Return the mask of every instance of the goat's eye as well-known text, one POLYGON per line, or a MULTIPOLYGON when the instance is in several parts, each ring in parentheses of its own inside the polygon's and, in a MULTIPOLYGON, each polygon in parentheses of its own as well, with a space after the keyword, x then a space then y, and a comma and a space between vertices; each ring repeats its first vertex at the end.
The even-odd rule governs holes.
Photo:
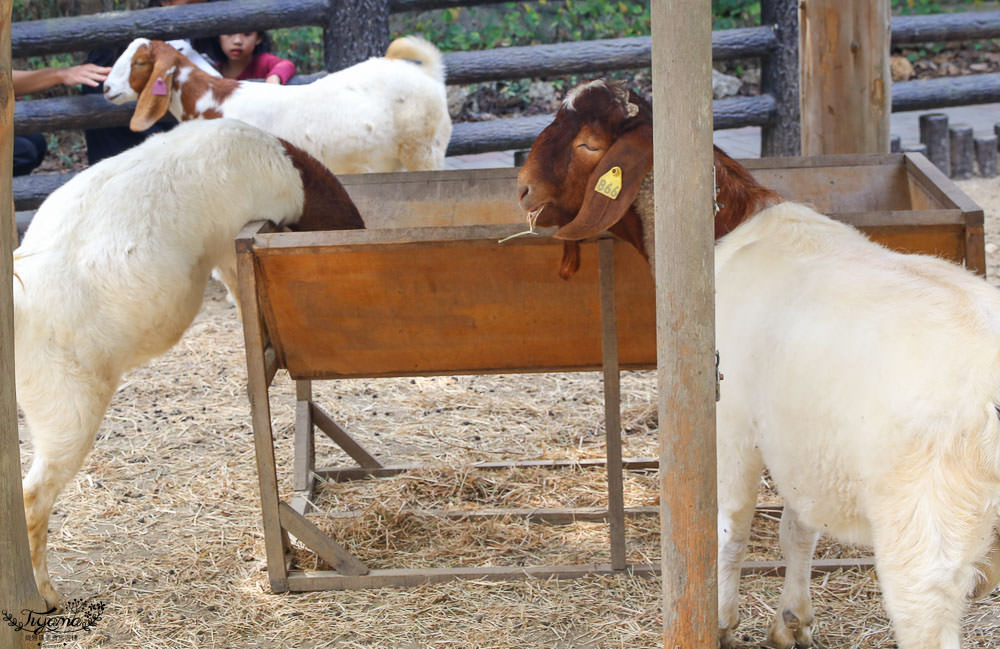
POLYGON ((577 145, 578 150, 579 149, 584 149, 591 152, 597 152, 599 149, 590 145, 586 143, 581 143, 577 145))

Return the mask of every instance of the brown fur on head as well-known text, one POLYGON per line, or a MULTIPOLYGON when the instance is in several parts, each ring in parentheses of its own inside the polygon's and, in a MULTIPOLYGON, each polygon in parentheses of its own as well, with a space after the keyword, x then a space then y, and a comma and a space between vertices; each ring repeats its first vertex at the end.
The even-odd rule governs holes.
POLYGON ((747 169, 717 147, 714 147, 714 158, 716 193, 716 202, 719 208, 715 218, 715 239, 726 234, 762 209, 781 200, 777 192, 762 186, 755 180, 747 169))
MULTIPOLYGON (((572 91, 552 122, 537 138, 518 177, 520 204, 527 213, 536 213, 538 226, 561 226, 554 236, 566 240, 560 275, 566 278, 575 273, 579 263, 578 241, 608 230, 633 245, 646 257, 641 221, 631 206, 643 179, 652 166, 652 108, 642 97, 607 82, 597 81, 582 85, 572 91), (622 190, 615 199, 595 191, 600 179, 616 166, 622 180, 622 190)), ((776 193, 758 184, 744 167, 716 147, 714 157, 719 210, 715 220, 716 239, 727 233, 761 209, 781 199, 776 193)))
POLYGON ((365 228, 364 222, 356 206, 342 185, 332 172, 310 154, 283 139, 278 138, 295 167, 299 171, 303 183, 304 201, 302 215, 298 221, 288 224, 289 230, 300 231, 359 229, 365 228))
POLYGON ((162 41, 150 41, 148 45, 139 46, 132 57, 129 84, 138 95, 136 107, 130 122, 130 130, 137 132, 145 131, 165 115, 170 105, 170 98, 173 90, 174 78, 182 60, 190 65, 186 58, 171 46, 162 41), (158 79, 162 81, 166 94, 153 94, 158 79))
POLYGON ((132 57, 128 84, 139 97, 129 126, 131 130, 138 132, 145 131, 163 117, 169 109, 174 92, 180 92, 180 87, 175 84, 180 69, 191 68, 188 79, 184 84, 185 91, 180 96, 182 119, 199 117, 207 119, 219 118, 223 115, 217 108, 239 85, 238 81, 231 79, 212 79, 199 69, 184 55, 166 42, 154 40, 138 47, 132 57), (195 103, 207 93, 211 93, 214 107, 198 110, 195 103), (162 80, 163 95, 154 93, 158 79, 162 80))
POLYGON ((640 221, 630 205, 652 163, 652 111, 647 101, 617 85, 599 80, 579 86, 570 92, 552 123, 537 137, 518 177, 520 203, 527 213, 537 215, 537 224, 543 226, 562 226, 555 236, 567 240, 560 275, 565 278, 573 274, 579 262, 578 249, 574 242, 608 229, 632 244, 644 255, 640 221), (615 200, 596 193, 592 190, 602 175, 615 165, 621 169, 622 190, 615 200), (601 226, 580 227, 583 223, 597 220, 601 226))

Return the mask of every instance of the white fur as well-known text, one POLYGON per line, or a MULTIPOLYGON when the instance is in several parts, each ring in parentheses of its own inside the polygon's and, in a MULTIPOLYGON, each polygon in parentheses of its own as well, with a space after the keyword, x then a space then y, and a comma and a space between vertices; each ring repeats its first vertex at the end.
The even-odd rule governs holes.
POLYGON ((211 64, 212 63, 193 47, 189 40, 184 39, 170 40, 166 42, 176 49, 201 70, 213 77, 220 78, 222 77, 221 73, 211 64))
POLYGON ((303 181, 279 141, 256 128, 230 119, 189 122, 85 170, 52 193, 37 211, 20 247, 15 252, 15 354, 17 396, 32 435, 35 457, 23 485, 33 565, 40 590, 50 605, 58 600, 49 580, 45 558, 47 523, 55 497, 81 467, 122 373, 168 350, 181 337, 199 308, 211 268, 231 268, 235 259, 233 238, 248 221, 265 218, 280 224, 298 219, 304 205, 303 181))
POLYGON ((1000 426, 995 405, 1000 401, 1000 293, 966 270, 935 257, 899 254, 874 243, 853 228, 794 203, 781 203, 757 214, 718 242, 716 249, 716 332, 723 379, 717 413, 719 524, 719 611, 723 645, 727 647, 737 620, 738 583, 762 468, 766 466, 785 502, 780 544, 788 566, 783 594, 769 636, 771 646, 786 648, 811 644, 812 607, 809 601, 810 560, 818 533, 873 546, 884 599, 901 649, 959 649, 961 620, 969 593, 984 586, 977 569, 989 564, 1000 500, 1000 426))
MULTIPOLYGON (((302 86, 241 82, 238 89, 218 106, 207 93, 197 100, 198 112, 216 107, 225 117, 242 120, 288 140, 315 156, 335 173, 352 173, 443 169, 445 153, 451 132, 440 54, 434 46, 421 39, 408 37, 408 42, 424 61, 421 66, 399 58, 373 58, 302 86)), ((135 39, 115 63, 105 85, 106 97, 115 104, 137 99, 128 82, 132 56, 147 39, 135 39)), ((183 114, 179 97, 188 83, 173 85, 170 112, 179 120, 191 118, 183 114)), ((198 72, 192 69, 186 80, 198 78, 198 72)), ((210 88, 214 86, 215 80, 207 79, 210 88)))

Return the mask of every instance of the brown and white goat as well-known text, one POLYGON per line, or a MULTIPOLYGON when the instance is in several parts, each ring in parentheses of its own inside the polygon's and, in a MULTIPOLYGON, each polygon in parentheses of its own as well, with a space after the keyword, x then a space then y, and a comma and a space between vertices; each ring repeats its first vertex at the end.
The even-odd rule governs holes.
POLYGON ((441 169, 452 129, 445 94, 443 63, 438 48, 423 39, 412 36, 397 39, 390 44, 385 56, 372 58, 304 85, 282 85, 214 78, 193 65, 188 59, 165 42, 140 38, 133 41, 114 64, 103 86, 106 99, 117 104, 138 100, 129 126, 133 131, 145 131, 169 111, 179 121, 225 117, 242 120, 301 147, 325 164, 334 174, 441 169))
MULTIPOLYGON (((770 647, 811 646, 814 616, 809 597, 810 561, 819 530, 843 541, 872 545, 884 601, 901 649, 958 649, 967 597, 991 592, 1000 576, 996 563, 1000 470, 1000 293, 963 268, 932 256, 898 254, 874 243, 853 228, 779 196, 758 184, 741 166, 717 149, 715 159, 720 211, 715 218, 716 336, 724 379, 717 414, 720 645, 731 647, 738 618, 738 584, 762 469, 767 466, 785 503, 779 540, 788 565, 781 600, 768 635, 770 647)), ((597 81, 574 90, 532 149, 519 176, 520 205, 541 224, 562 226, 555 235, 573 242, 610 228, 652 258, 651 110, 646 101, 615 86, 597 81), (600 178, 617 165, 623 184, 617 200, 595 192, 600 178)))
POLYGON ((235 119, 189 122, 87 169, 53 192, 41 205, 15 254, 14 323, 17 397, 32 436, 34 456, 23 486, 32 562, 40 592, 51 606, 59 599, 49 579, 46 560, 47 527, 54 500, 81 467, 123 373, 167 351, 177 342, 199 310, 211 268, 222 267, 235 278, 234 237, 247 222, 264 218, 293 229, 355 229, 365 225, 344 188, 326 168, 302 150, 235 119))

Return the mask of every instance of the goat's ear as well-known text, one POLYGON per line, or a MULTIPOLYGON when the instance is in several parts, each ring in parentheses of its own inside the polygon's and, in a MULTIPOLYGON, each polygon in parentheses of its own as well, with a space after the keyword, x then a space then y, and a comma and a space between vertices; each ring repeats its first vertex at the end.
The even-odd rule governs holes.
POLYGON ((635 198, 642 182, 653 163, 652 124, 643 124, 619 137, 610 147, 590 176, 582 206, 574 219, 554 233, 554 237, 566 240, 579 240, 594 236, 610 228, 625 215, 635 198))
POLYGON ((580 265, 580 245, 578 241, 563 241, 563 253, 558 274, 562 279, 567 280, 571 278, 578 272, 580 265))
POLYGON ((135 132, 141 132, 148 129, 166 114, 170 104, 171 94, 173 90, 173 80, 176 69, 175 62, 172 57, 161 56, 156 57, 152 73, 141 91, 132 117, 129 125, 131 130, 135 132))

